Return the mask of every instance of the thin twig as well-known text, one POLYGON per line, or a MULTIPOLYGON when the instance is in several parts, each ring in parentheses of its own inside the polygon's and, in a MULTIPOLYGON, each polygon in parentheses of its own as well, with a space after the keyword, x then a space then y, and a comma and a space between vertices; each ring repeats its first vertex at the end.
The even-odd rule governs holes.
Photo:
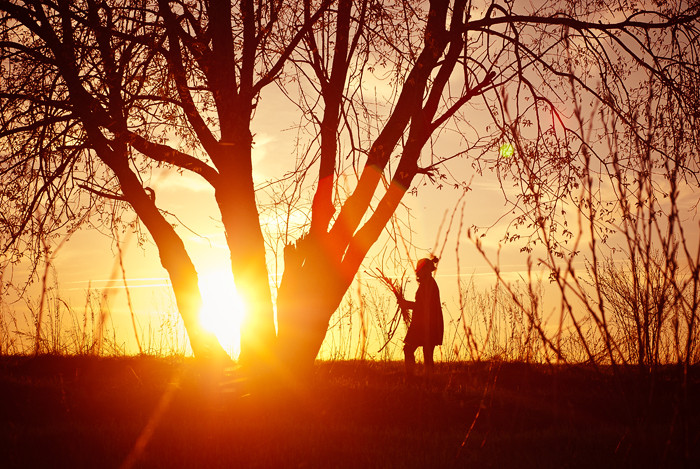
POLYGON ((405 283, 405 274, 401 277, 400 281, 387 277, 380 269, 376 269, 376 274, 369 273, 393 292, 398 304, 397 309, 389 323, 389 328, 387 336, 387 340, 384 344, 378 351, 379 354, 392 340, 402 319, 407 326, 410 324, 410 316, 407 309, 401 306, 405 300, 404 295, 405 283))

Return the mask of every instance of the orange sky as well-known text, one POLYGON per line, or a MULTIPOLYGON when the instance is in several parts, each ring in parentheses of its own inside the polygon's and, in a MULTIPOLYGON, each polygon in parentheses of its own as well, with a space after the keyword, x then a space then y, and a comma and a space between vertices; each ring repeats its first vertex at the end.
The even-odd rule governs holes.
MULTIPOLYGON (((78 232, 61 248, 55 263, 61 297, 67 300, 71 307, 82 313, 88 285, 97 290, 109 287, 109 307, 113 322, 130 352, 136 351, 130 319, 120 273, 115 262, 117 251, 111 239, 93 231, 83 230, 78 232)), ((164 175, 158 174, 151 183, 157 191, 160 207, 177 214, 180 220, 198 234, 179 228, 200 275, 205 279, 228 274, 228 257, 224 236, 211 189, 194 176, 164 175)), ((123 241, 124 261, 132 301, 142 335, 152 335, 175 311, 165 270, 161 267, 153 243, 140 248, 132 237, 123 241)), ((459 242, 460 272, 463 280, 473 275, 477 284, 485 287, 493 284, 495 276, 465 234, 470 225, 491 226, 507 211, 500 188, 492 173, 474 179, 472 189, 463 200, 463 224, 459 242)), ((462 192, 450 188, 439 190, 432 187, 420 187, 418 196, 407 194, 405 200, 415 220, 413 240, 418 250, 411 254, 420 257, 427 256, 435 245, 442 249, 446 227, 440 223, 451 215, 462 192)), ((443 293, 443 301, 449 304, 445 315, 456 314, 458 271, 455 252, 462 209, 456 215, 436 276, 443 293)), ((259 146, 257 157, 263 179, 275 176, 272 169, 279 165, 273 155, 286 154, 283 134, 267 130, 258 132, 256 140, 259 146)), ((508 279, 515 280, 526 272, 526 256, 520 252, 521 243, 503 246, 500 255, 500 267, 508 279)), ((482 242, 495 263, 500 239, 510 218, 504 218, 482 242)), ((686 191, 684 197, 691 236, 698 236, 692 203, 697 201, 694 191, 686 191)), ((223 341, 230 354, 237 354, 236 332, 232 331, 223 341)), ((416 285, 412 279, 409 290, 409 297, 416 285)), ((412 266, 405 265, 405 270, 411 274, 412 266)), ((17 270, 17 278, 22 278, 22 272, 17 270)), ((583 259, 577 263, 583 268, 583 259)), ((465 178, 471 176, 467 170, 465 178)))
MULTIPOLYGON (((225 240, 211 188, 195 175, 180 175, 163 171, 155 173, 149 184, 157 191, 159 207, 177 215, 182 223, 195 231, 197 235, 180 226, 178 231, 184 239, 200 275, 206 279, 227 271, 229 263, 225 240)), ((82 311, 88 285, 97 290, 111 285, 110 308, 112 317, 129 348, 133 352, 131 325, 120 276, 110 285, 115 269, 116 250, 111 239, 92 231, 83 230, 75 234, 61 250, 55 263, 61 295, 75 310, 82 311)), ((457 214, 436 275, 446 303, 455 303, 458 267, 455 250, 459 234, 460 273, 466 277, 472 275, 485 286, 493 283, 494 275, 466 236, 466 229, 473 225, 485 227, 495 224, 508 210, 496 177, 488 172, 483 176, 474 176, 471 192, 464 198, 463 224, 461 234, 458 230, 462 211, 457 214)), ((296 110, 273 96, 261 100, 251 129, 255 135, 254 162, 258 182, 278 177, 292 169, 295 131, 291 129, 298 118, 296 110)), ((139 248, 133 238, 126 240, 124 263, 134 307, 141 328, 157 328, 162 325, 163 316, 173 312, 174 302, 170 295, 166 273, 160 264, 152 243, 139 248)), ((407 194, 404 201, 415 218, 413 241, 418 250, 411 254, 420 257, 427 256, 435 245, 442 247, 446 226, 440 234, 442 218, 449 218, 462 194, 459 190, 448 188, 442 190, 420 186, 418 196, 407 194)), ((521 243, 502 247, 499 261, 501 269, 512 279, 525 272, 526 256, 520 253, 521 243)), ((495 226, 489 236, 483 239, 485 248, 495 262, 499 242, 511 218, 506 217, 495 226)), ((697 201, 697 192, 689 189, 684 195, 690 236, 698 237, 697 224, 692 204, 697 201)), ((450 167, 464 181, 475 175, 468 162, 456 160, 450 167)), ((448 135, 437 148, 444 148, 452 154, 459 145, 448 135)), ((15 278, 22 279, 24 274, 18 268, 15 278)), ((405 265, 406 271, 411 272, 413 266, 405 265)), ((515 191, 509 184, 505 190, 515 191)), ((573 217, 576 210, 569 210, 573 217)))

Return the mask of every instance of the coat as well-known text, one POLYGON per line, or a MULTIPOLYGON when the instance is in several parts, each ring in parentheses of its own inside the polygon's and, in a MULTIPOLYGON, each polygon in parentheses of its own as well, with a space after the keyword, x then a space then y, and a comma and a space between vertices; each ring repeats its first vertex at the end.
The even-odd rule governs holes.
POLYGON ((439 289, 435 280, 432 276, 428 276, 420 281, 416 294, 411 321, 404 342, 419 346, 431 346, 442 345, 443 339, 444 326, 439 289))

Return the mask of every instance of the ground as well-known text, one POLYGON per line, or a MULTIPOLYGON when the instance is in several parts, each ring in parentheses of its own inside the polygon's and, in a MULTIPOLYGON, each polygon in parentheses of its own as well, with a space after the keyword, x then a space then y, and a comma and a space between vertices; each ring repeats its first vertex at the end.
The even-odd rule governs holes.
POLYGON ((188 358, 0 357, 0 467, 363 467, 700 467, 700 370, 692 369, 686 380, 676 368, 668 368, 651 377, 639 375, 635 370, 596 370, 588 367, 554 366, 496 362, 439 364, 433 378, 405 382, 400 362, 317 362, 311 379, 303 383, 285 379, 244 379, 236 368, 213 369, 188 358))

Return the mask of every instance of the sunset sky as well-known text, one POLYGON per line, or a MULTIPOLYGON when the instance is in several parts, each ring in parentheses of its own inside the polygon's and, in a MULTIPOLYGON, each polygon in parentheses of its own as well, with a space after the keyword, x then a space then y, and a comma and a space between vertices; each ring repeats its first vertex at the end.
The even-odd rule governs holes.
MULTIPOLYGON (((475 176, 470 191, 463 200, 457 211, 445 246, 445 231, 463 191, 447 187, 439 190, 429 184, 420 186, 417 195, 407 194, 404 200, 413 218, 415 252, 413 260, 428 256, 436 245, 444 251, 436 276, 443 291, 443 301, 454 304, 456 300, 457 270, 455 250, 460 221, 462 228, 460 240, 460 268, 463 278, 472 275, 484 286, 492 284, 495 277, 466 236, 466 229, 473 225, 485 227, 493 225, 507 210, 498 182, 490 172, 481 177, 475 176)), ((177 215, 179 229, 198 270, 206 307, 214 308, 227 301, 236 302, 229 292, 236 289, 231 283, 230 264, 223 230, 211 187, 192 174, 180 175, 174 172, 162 171, 154 174, 150 184, 156 190, 159 207, 177 215)), ((58 253, 55 264, 61 296, 77 311, 82 312, 88 287, 94 290, 107 288, 112 321, 133 352, 134 348, 132 328, 118 262, 118 252, 110 236, 88 229, 83 229, 73 235, 58 253)), ((167 275, 160 264, 155 247, 150 241, 143 246, 137 246, 136 236, 127 236, 121 238, 124 262, 132 302, 140 327, 157 329, 165 314, 175 312, 167 275)), ((287 122, 281 120, 278 103, 263 101, 271 108, 266 111, 276 117, 264 118, 265 108, 258 110, 255 141, 256 175, 260 182, 283 175, 279 165, 290 160, 292 131, 283 131, 294 124, 294 115, 290 112, 287 122)), ((500 260, 502 270, 515 276, 526 267, 519 252, 520 245, 503 247, 500 260)), ((214 324, 229 353, 237 353, 237 318, 230 318, 230 323, 220 320, 214 324), (228 335, 220 329, 222 324, 233 331, 228 335)), ((493 233, 484 239, 486 247, 495 255, 497 242, 510 219, 506 217, 493 229, 493 233)), ((415 289, 416 283, 412 273, 413 266, 405 264, 404 269, 410 275, 409 296, 415 289)), ((473 174, 464 160, 464 179, 469 180, 473 174)), ((278 221, 263 215, 261 223, 274 225, 278 221)), ((376 246, 379 250, 387 239, 383 237, 376 246)), ((21 279, 23 271, 18 269, 14 275, 21 279)), ((274 277, 274 266, 271 261, 270 272, 274 277)), ((15 304, 17 310, 25 309, 19 304, 15 304)), ((366 277, 362 268, 358 276, 366 277)))
MULTIPOLYGON (((470 190, 464 197, 461 189, 452 188, 449 183, 439 190, 426 179, 416 178, 417 194, 407 194, 403 200, 413 218, 413 244, 416 249, 410 253, 413 261, 431 254, 442 255, 436 276, 446 304, 446 320, 455 313, 458 281, 474 276, 478 286, 486 288, 494 283, 495 275, 467 237, 469 227, 491 228, 482 243, 491 261, 498 264, 506 279, 515 280, 526 274, 526 255, 521 252, 524 241, 504 245, 500 243, 514 216, 506 197, 513 197, 519 190, 510 179, 502 185, 486 163, 483 176, 475 173, 471 157, 450 161, 449 170, 457 181, 471 181, 470 190), (447 235, 449 221, 454 212, 454 219, 447 235)), ((231 353, 236 354, 237 328, 240 319, 234 314, 206 319, 208 314, 236 303, 225 236, 211 186, 194 175, 156 169, 147 184, 156 191, 158 207, 178 216, 169 220, 176 224, 198 271, 205 304, 205 318, 231 353)), ((118 259, 118 251, 110 235, 86 228, 74 234, 58 253, 54 263, 61 298, 77 311, 83 311, 87 288, 108 291, 111 319, 133 352, 131 324, 118 259)), ((299 110, 281 97, 281 92, 266 89, 256 111, 252 126, 254 137, 254 168, 256 181, 260 184, 282 177, 294 168, 299 110)), ((164 315, 176 312, 166 272, 161 266, 153 242, 138 246, 136 236, 121 236, 124 266, 132 302, 140 328, 158 328, 164 315)), ((682 216, 688 229, 687 236, 698 239, 697 206, 697 188, 685 186, 681 198, 682 216)), ((439 131, 432 150, 443 157, 463 150, 462 136, 439 131)), ((470 104, 463 110, 469 117, 469 126, 478 129, 487 125, 482 104, 470 104)), ((363 85, 381 99, 389 100, 391 92, 381 81, 368 79, 363 85)), ((279 220, 263 212, 261 219, 264 230, 279 240, 279 220)), ((273 284, 282 271, 270 251, 268 261, 273 284)), ((564 205, 572 231, 576 232, 578 221, 575 207, 564 205)), ((27 272, 21 264, 7 275, 17 282, 24 280, 27 272)), ((562 106, 557 117, 573 126, 573 111, 562 106)), ((496 147, 487 159, 518 158, 517 152, 506 151, 499 155, 496 147)), ((388 238, 382 238, 367 257, 367 267, 384 246, 388 238)), ((403 268, 386 274, 399 276, 405 271, 412 277, 413 266, 408 263, 403 268)), ((19 301, 11 306, 21 317, 27 308, 19 301)), ((584 270, 586 251, 574 264, 584 270)), ((455 89, 463 89, 463 78, 455 77, 455 89)), ((411 280, 408 296, 415 290, 416 282, 411 280)), ((588 237, 585 233, 580 245, 586 247, 588 237)), ((552 116, 552 128, 557 131, 557 120, 552 116)), ((614 235, 610 239, 611 248, 617 245, 614 235)), ((31 291, 38 297, 36 281, 31 291)), ((367 277, 361 268, 358 277, 367 277)), ((602 186, 601 193, 611 188, 602 186)), ((357 294, 351 289, 347 295, 357 294)))
MULTIPOLYGON (((446 321, 457 316, 457 283, 473 277, 477 286, 487 288, 495 284, 495 276, 467 236, 467 229, 472 226, 492 228, 482 242, 492 262, 497 262, 506 279, 515 280, 527 277, 526 255, 521 253, 522 241, 503 245, 500 241, 513 217, 502 191, 514 195, 517 191, 510 181, 501 188, 495 174, 487 170, 481 177, 470 168, 468 160, 461 160, 449 167, 466 181, 472 180, 471 189, 457 206, 463 191, 446 186, 439 190, 427 180, 419 180, 417 195, 409 194, 403 199, 413 218, 414 261, 430 254, 436 245, 442 256, 436 277, 442 291, 446 321), (454 211, 454 220, 445 244, 445 233, 454 211), (457 263, 457 242, 459 246, 459 270, 457 263)), ((198 271, 205 304, 205 321, 218 335, 227 351, 235 356, 238 352, 238 326, 240 319, 235 314, 215 315, 227 304, 236 304, 225 237, 211 187, 194 175, 156 170, 150 183, 157 193, 159 207, 177 215, 178 231, 184 239, 198 271)), ((136 351, 130 317, 118 262, 118 252, 111 238, 94 230, 84 229, 74 234, 59 251, 55 263, 60 294, 77 312, 83 312, 87 288, 106 292, 112 321, 130 352, 136 351)), ((161 267, 155 247, 150 241, 138 247, 136 237, 127 235, 121 239, 126 273, 132 303, 142 335, 158 329, 167 317, 175 317, 176 309, 165 270, 161 267)), ((254 162, 257 181, 261 183, 283 175, 291 161, 294 119, 295 113, 283 111, 282 101, 263 100, 254 123, 255 141, 254 162)), ((689 234, 697 238, 697 192, 687 187, 682 197, 689 234)), ((278 221, 263 214, 261 221, 270 231, 275 232, 278 221)), ((412 265, 403 267, 410 277, 409 297, 416 288, 412 265)), ((383 237, 365 261, 368 265, 387 240, 383 237)), ((577 223, 576 210, 572 206, 568 210, 571 225, 577 223)), ((20 302, 12 305, 16 312, 27 309, 20 302)), ((275 276, 274 263, 269 253, 270 275, 275 276)), ((17 280, 27 274, 20 268, 15 271, 17 280)), ((584 271, 584 259, 580 258, 575 264, 584 271)), ((38 296, 38 284, 34 284, 34 302, 38 296)), ((556 307, 556 298, 551 297, 550 309, 556 307)), ((360 269, 359 277, 366 278, 365 269, 360 269)), ((351 287, 347 295, 357 295, 351 287)), ((585 234, 581 244, 587 243, 585 234)), ((401 275, 401 271, 387 274, 401 275)))

